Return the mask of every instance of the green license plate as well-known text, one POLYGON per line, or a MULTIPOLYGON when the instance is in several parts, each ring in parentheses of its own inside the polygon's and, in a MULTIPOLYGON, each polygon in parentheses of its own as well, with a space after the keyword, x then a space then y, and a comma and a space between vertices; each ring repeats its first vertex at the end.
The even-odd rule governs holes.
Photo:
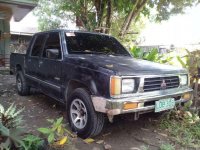
POLYGON ((156 101, 155 106, 155 112, 158 112, 170 109, 173 109, 175 105, 175 101, 174 98, 169 98, 165 99, 162 99, 158 101, 156 101))

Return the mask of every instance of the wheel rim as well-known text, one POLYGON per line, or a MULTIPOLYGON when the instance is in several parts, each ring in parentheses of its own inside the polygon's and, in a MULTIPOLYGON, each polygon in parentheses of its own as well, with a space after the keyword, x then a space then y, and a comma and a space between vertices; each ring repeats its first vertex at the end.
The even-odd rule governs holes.
POLYGON ((71 104, 70 109, 70 114, 72 122, 76 128, 81 129, 82 129, 86 126, 88 117, 87 110, 85 105, 82 100, 78 99, 74 99, 71 104))
POLYGON ((21 79, 18 77, 17 78, 17 85, 18 91, 21 91, 22 85, 21 79))

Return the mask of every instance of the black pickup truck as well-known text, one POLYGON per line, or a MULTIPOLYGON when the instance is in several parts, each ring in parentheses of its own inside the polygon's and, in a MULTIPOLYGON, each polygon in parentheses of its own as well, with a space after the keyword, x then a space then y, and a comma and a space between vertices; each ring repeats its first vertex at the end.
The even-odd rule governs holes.
POLYGON ((85 138, 94 136, 100 133, 104 124, 106 114, 111 122, 116 114, 132 113, 137 120, 139 115, 148 112, 158 112, 174 108, 177 105, 184 103, 192 98, 192 90, 189 86, 188 74, 186 70, 147 61, 135 59, 131 55, 114 37, 103 34, 79 31, 57 30, 52 31, 36 33, 31 40, 26 54, 11 54, 10 71, 16 75, 16 84, 19 95, 26 95, 30 93, 30 88, 36 88, 41 90, 41 92, 65 104, 69 122, 71 127, 80 137, 85 138))

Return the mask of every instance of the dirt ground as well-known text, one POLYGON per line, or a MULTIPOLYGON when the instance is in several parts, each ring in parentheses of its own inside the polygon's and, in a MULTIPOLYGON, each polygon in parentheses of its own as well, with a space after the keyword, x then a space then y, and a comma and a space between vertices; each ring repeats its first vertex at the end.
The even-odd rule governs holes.
MULTIPOLYGON (((84 143, 82 139, 78 138, 72 141, 74 145, 75 149, 82 150, 101 150, 105 149, 104 144, 105 143, 110 145, 113 150, 136 150, 143 149, 147 148, 151 150, 155 150, 159 149, 159 148, 162 143, 166 144, 167 143, 176 144, 172 143, 166 135, 156 127, 157 121, 159 118, 154 115, 150 114, 143 115, 138 121, 133 121, 133 115, 129 114, 130 115, 125 115, 114 118, 114 123, 106 123, 103 132, 99 136, 95 137, 95 141, 104 140, 104 143, 98 145, 96 142, 89 144, 84 143)), ((65 107, 61 104, 54 100, 37 92, 33 91, 31 96, 27 96, 23 97, 17 94, 15 88, 15 76, 8 75, 4 75, 0 74, 0 102, 3 106, 8 107, 11 103, 15 102, 19 108, 26 107, 23 113, 26 126, 26 131, 29 132, 37 133, 36 129, 40 127, 47 127, 48 125, 46 119, 49 118, 55 119, 62 116, 66 118, 66 114, 65 107)), ((65 120, 67 124, 67 120, 65 119, 65 120)))

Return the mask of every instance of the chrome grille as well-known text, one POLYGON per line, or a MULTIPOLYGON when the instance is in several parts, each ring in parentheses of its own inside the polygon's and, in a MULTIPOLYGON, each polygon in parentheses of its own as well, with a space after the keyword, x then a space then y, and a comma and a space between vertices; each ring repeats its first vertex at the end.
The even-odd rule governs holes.
POLYGON ((165 89, 178 88, 179 86, 179 77, 177 76, 170 76, 166 77, 161 77, 145 78, 144 81, 144 88, 143 86, 144 92, 146 92, 155 91, 165 89), (164 83, 164 86, 162 86, 162 83, 164 83))

